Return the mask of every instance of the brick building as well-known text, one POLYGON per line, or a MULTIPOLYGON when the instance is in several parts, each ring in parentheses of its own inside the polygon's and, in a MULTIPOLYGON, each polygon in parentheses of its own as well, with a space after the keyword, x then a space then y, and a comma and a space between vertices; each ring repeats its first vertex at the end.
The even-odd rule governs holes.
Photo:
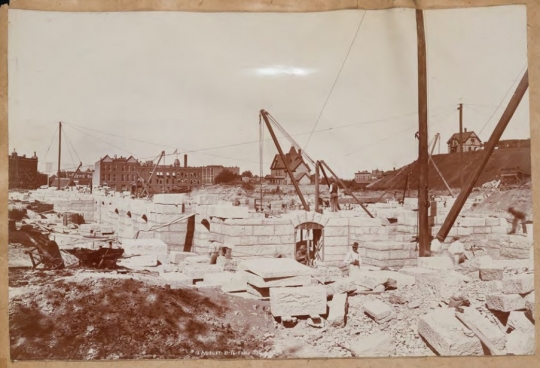
POLYGON ((15 149, 9 157, 9 165, 8 188, 11 189, 36 189, 38 186, 38 158, 35 151, 33 157, 26 157, 26 155, 20 156, 19 157, 15 149))
POLYGON ((180 162, 177 158, 172 165, 160 165, 156 167, 153 161, 141 162, 131 156, 129 157, 111 157, 107 155, 96 162, 93 177, 93 186, 109 186, 112 190, 121 192, 126 191, 130 191, 136 187, 142 187, 142 179, 147 182, 151 193, 165 193, 185 190, 192 187, 202 185, 202 167, 187 167, 187 156, 184 156, 184 166, 180 166, 180 162), (150 177, 153 171, 155 173, 150 180, 150 177))

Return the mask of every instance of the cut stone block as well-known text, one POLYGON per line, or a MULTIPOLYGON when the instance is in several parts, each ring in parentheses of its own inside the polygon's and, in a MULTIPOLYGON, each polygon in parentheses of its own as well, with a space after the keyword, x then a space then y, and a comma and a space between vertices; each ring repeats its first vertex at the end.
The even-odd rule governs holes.
POLYGON ((527 274, 523 274, 514 276, 507 279, 503 281, 503 293, 508 294, 526 294, 534 290, 534 276, 531 272, 527 274))
POLYGON ((463 279, 459 276, 453 273, 438 273, 436 274, 429 274, 417 275, 416 279, 416 283, 419 288, 429 291, 432 295, 440 295, 444 299, 449 298, 457 292, 458 292, 461 286, 463 279))
POLYGON ((269 288, 260 288, 253 285, 248 282, 246 288, 247 292, 260 298, 269 298, 270 296, 269 288))
POLYGON ((324 285, 326 291, 326 295, 329 297, 333 295, 351 292, 357 290, 357 285, 353 279, 347 278, 342 279, 342 280, 332 283, 324 285))
POLYGON ((232 293, 241 292, 247 292, 247 281, 245 278, 239 277, 235 277, 230 281, 226 283, 223 284, 221 290, 224 292, 232 293))
POLYGON ((183 204, 185 199, 185 195, 184 194, 176 193, 168 193, 166 194, 154 194, 153 199, 152 197, 152 202, 156 204, 171 205, 179 205, 183 204))
POLYGON ((465 331, 469 331, 455 316, 455 312, 452 307, 451 309, 440 309, 425 315, 419 318, 418 329, 418 333, 435 349, 438 354, 443 356, 462 355, 483 355, 483 350, 480 340, 472 334, 466 334, 465 331))
POLYGON ((462 307, 463 311, 461 316, 468 324, 473 326, 477 328, 479 332, 483 334, 496 348, 502 351, 505 349, 506 339, 506 334, 502 331, 497 326, 493 324, 487 319, 478 312, 475 308, 471 307, 462 307))
POLYGON ((454 269, 454 264, 451 258, 446 256, 438 256, 434 257, 418 257, 418 267, 425 268, 435 269, 440 270, 447 270, 454 269))
POLYGON ((192 286, 193 284, 193 279, 189 277, 184 274, 176 272, 169 272, 167 273, 160 273, 160 277, 163 279, 165 283, 170 285, 171 289, 178 289, 184 286, 192 286))
POLYGON ((482 281, 503 280, 504 270, 503 268, 480 268, 479 272, 479 276, 482 281))
POLYGON ((289 277, 285 277, 269 278, 265 279, 251 272, 246 271, 244 273, 247 277, 248 282, 253 285, 259 288, 279 287, 298 286, 309 286, 311 283, 311 277, 308 275, 289 277))
POLYGON ((122 246, 125 255, 156 255, 161 262, 166 261, 168 249, 167 248, 167 244, 161 240, 157 239, 122 239, 122 246))
POLYGON ((226 283, 231 281, 235 275, 234 273, 226 272, 220 272, 216 273, 212 273, 206 274, 204 276, 204 280, 205 284, 210 284, 219 285, 221 286, 226 283))
POLYGON ((169 255, 169 262, 171 263, 178 264, 185 260, 188 257, 194 256, 194 253, 188 252, 175 251, 171 251, 169 255))
POLYGON ((398 288, 402 288, 406 286, 411 286, 415 285, 417 279, 413 276, 405 274, 400 272, 390 271, 378 271, 381 275, 382 276, 389 278, 387 279, 392 279, 397 281, 397 286, 398 288))
POLYGON ((535 337, 534 333, 526 333, 516 330, 514 330, 509 334, 507 339, 506 346, 507 354, 518 355, 534 355, 535 351, 535 337))
POLYGON ((236 271, 241 260, 237 259, 227 259, 226 257, 220 256, 216 259, 216 264, 223 268, 225 270, 223 271, 228 271, 232 272, 236 271))
POLYGON ((348 347, 356 357, 387 357, 392 355, 394 350, 393 340, 391 335, 383 332, 380 332, 354 340, 348 343, 348 347))
POLYGON ((316 286, 302 287, 270 288, 270 303, 271 313, 276 317, 287 316, 300 316, 316 314, 323 315, 327 313, 326 293, 325 286, 320 285, 316 286))
POLYGON ((332 301, 329 304, 329 314, 327 320, 330 326, 337 327, 345 327, 345 319, 347 311, 348 303, 347 298, 348 300, 348 296, 345 292, 340 294, 334 294, 332 301))
POLYGON ((366 303, 363 306, 365 313, 372 317, 376 321, 382 320, 390 316, 393 311, 392 307, 378 300, 374 300, 366 303))
POLYGON ((486 300, 487 307, 492 310, 496 310, 504 312, 510 312, 516 310, 520 310, 525 309, 525 299, 519 295, 515 294, 504 294, 496 293, 494 294, 488 294, 486 300))
POLYGON ((261 258, 257 259, 252 259, 241 261, 237 268, 241 270, 249 271, 265 279, 281 277, 287 277, 309 275, 313 274, 313 269, 297 262, 293 259, 287 258, 261 258))
POLYGON ((118 265, 129 268, 134 267, 156 267, 158 264, 158 259, 156 255, 146 255, 142 256, 136 256, 125 259, 119 259, 117 262, 118 265))
POLYGON ((194 279, 198 279, 203 280, 205 275, 215 273, 221 272, 222 270, 218 265, 200 264, 195 264, 191 265, 186 265, 182 271, 185 275, 190 277, 194 279))
POLYGON ((189 256, 184 259, 184 261, 186 265, 199 264, 209 264, 210 262, 210 257, 205 255, 197 255, 193 256, 189 256))
POLYGON ((341 269, 337 267, 319 267, 314 270, 312 277, 316 279, 320 282, 324 284, 324 283, 333 282, 337 281, 343 278, 341 269))
POLYGON ((491 293, 501 293, 503 289, 503 282, 500 280, 493 280, 495 281, 490 281, 490 283, 488 285, 488 289, 490 292, 491 293))
POLYGON ((515 330, 518 330, 525 333, 534 333, 535 327, 531 321, 527 318, 525 312, 519 311, 511 311, 507 321, 507 325, 515 330))

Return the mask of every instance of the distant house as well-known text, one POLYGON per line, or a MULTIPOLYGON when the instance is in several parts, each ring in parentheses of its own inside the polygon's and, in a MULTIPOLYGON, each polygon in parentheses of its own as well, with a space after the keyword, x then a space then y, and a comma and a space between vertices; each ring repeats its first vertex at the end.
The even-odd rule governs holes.
POLYGON ((372 179, 372 173, 371 173, 367 171, 363 171, 355 173, 355 177, 354 179, 356 183, 359 183, 365 181, 371 181, 372 179))
MULTIPOLYGON (((472 131, 468 132, 466 128, 465 128, 462 134, 463 152, 476 151, 482 149, 483 144, 477 135, 472 131)), ((451 137, 447 142, 448 148, 448 153, 455 153, 460 152, 460 133, 454 133, 451 137)))
MULTIPOLYGON (((290 151, 285 155, 285 159, 297 182, 302 185, 308 184, 312 183, 309 176, 311 170, 308 165, 304 162, 301 151, 296 151, 295 147, 291 147, 290 151)), ((291 180, 288 174, 285 166, 279 154, 276 154, 273 160, 270 168, 272 173, 266 177, 270 184, 284 185, 288 185, 292 184, 291 180)))

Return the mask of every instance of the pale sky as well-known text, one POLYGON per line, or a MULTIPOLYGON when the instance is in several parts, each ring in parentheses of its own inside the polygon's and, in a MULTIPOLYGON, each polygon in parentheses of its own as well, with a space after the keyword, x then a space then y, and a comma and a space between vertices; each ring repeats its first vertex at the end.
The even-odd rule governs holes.
MULTIPOLYGON (((64 131, 73 149, 72 154, 64 140, 62 167, 71 170, 81 160, 85 169, 107 154, 140 158, 157 157, 161 151, 188 153, 190 165, 224 164, 259 173, 259 111, 264 108, 303 146, 312 158, 325 160, 340 176, 351 179, 358 170, 389 169, 409 163, 417 158, 417 90, 416 27, 414 10, 397 9, 386 11, 341 11, 321 13, 202 13, 163 12, 99 13, 65 13, 9 10, 9 149, 29 156, 36 150, 42 171, 47 161, 57 165, 58 144, 56 132, 58 121, 64 122, 64 131)), ((470 9, 425 11, 428 59, 429 135, 442 134, 441 153, 447 153, 446 141, 459 128, 457 104, 464 103, 464 126, 487 141, 526 67, 527 50, 525 5, 470 9)), ((502 139, 530 137, 528 93, 526 95, 502 139)), ((271 141, 265 141, 264 166, 266 175, 276 149, 271 141)), ((285 139, 280 140, 285 151, 291 147, 285 139)), ((175 157, 171 154, 164 161, 169 165, 175 157)))

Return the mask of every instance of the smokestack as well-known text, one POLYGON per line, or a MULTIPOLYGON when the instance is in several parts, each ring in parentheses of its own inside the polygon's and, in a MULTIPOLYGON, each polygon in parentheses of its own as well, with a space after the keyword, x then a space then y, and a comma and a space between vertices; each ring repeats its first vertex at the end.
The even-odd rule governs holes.
POLYGON ((464 128, 464 132, 467 132, 467 128, 464 128))
POLYGON ((187 154, 184 154, 184 167, 187 167, 188 165, 187 158, 187 154))

